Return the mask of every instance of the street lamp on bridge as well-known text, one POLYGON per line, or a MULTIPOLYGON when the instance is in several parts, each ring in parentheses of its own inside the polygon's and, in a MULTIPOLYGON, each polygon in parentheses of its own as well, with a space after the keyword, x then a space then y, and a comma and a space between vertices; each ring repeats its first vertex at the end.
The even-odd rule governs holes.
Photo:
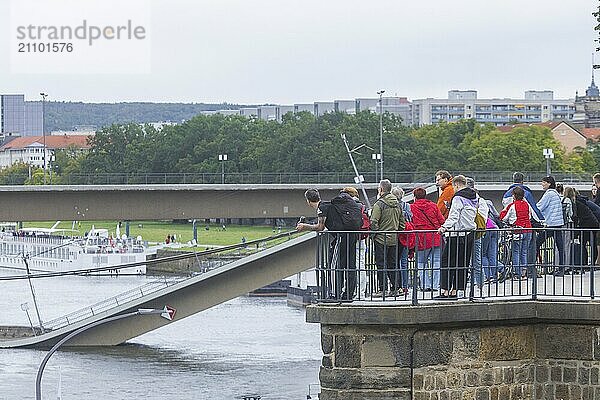
POLYGON ((226 160, 227 162, 228 156, 227 154, 220 154, 219 153, 218 158, 221 163, 222 167, 221 169, 222 169, 221 183, 223 184, 225 183, 225 179, 224 166, 226 160))
POLYGON ((554 158, 554 154, 552 149, 550 148, 547 148, 543 149, 543 154, 546 160, 546 172, 549 177, 551 174, 551 162, 550 160, 554 158))
POLYGON ((43 145, 43 167, 44 175, 43 182, 45 186, 46 184, 46 167, 47 169, 46 160, 46 138, 45 115, 45 105, 46 99, 48 95, 46 93, 42 92, 41 91, 40 95, 42 98, 42 123, 43 145))
POLYGON ((384 164, 383 166, 384 161, 383 154, 383 109, 382 96, 384 92, 385 94, 385 90, 381 90, 376 93, 379 95, 379 105, 380 111, 379 109, 380 135, 380 179, 383 179, 384 169, 384 164))
POLYGON ((381 159, 381 154, 379 153, 373 153, 372 156, 372 160, 374 160, 375 164, 375 183, 378 183, 377 170, 378 172, 378 164, 381 159))

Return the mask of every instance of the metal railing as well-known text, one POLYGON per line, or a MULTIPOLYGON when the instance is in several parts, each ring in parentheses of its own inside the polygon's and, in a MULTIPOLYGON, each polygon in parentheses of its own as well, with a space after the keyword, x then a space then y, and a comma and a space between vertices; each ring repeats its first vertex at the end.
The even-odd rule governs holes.
MULTIPOLYGON (((164 276, 140 286, 126 291, 97 303, 87 306, 63 316, 44 322, 43 326, 45 331, 55 330, 81 321, 99 314, 124 305, 185 281, 210 271, 216 270, 240 258, 244 255, 255 254, 291 238, 295 232, 287 232, 265 238, 238 244, 221 249, 189 254, 187 258, 191 258, 195 263, 195 267, 189 277, 170 277, 164 276), (232 254, 239 256, 232 258, 232 254)), ((148 261, 148 263, 160 263, 161 259, 148 261)), ((166 260, 171 260, 175 257, 165 257, 166 260)))
POLYGON ((596 297, 596 286, 600 281, 600 273, 597 269, 600 239, 600 229, 543 228, 517 229, 510 228, 479 231, 484 236, 476 239, 476 231, 451 231, 443 237, 435 231, 369 232, 365 240, 356 239, 368 233, 319 232, 316 260, 317 268, 318 302, 362 302, 403 301, 415 305, 427 300, 495 300, 557 298, 590 300, 596 297))
MULTIPOLYGON (((51 184, 60 185, 142 185, 165 184, 222 184, 222 173, 91 173, 89 174, 73 174, 63 175, 58 179, 54 179, 51 184)), ((344 184, 354 182, 354 174, 346 172, 291 172, 269 173, 226 173, 224 177, 225 184, 344 184)), ((462 175, 473 177, 477 183, 512 183, 512 171, 459 171, 462 175)), ((402 183, 415 183, 434 182, 435 171, 394 172, 387 172, 385 176, 393 182, 402 183)), ((591 173, 555 172, 554 176, 557 181, 568 182, 591 182, 591 173)), ((24 185, 28 178, 27 174, 13 174, 2 179, 1 185, 24 185)), ((547 174, 542 171, 524 171, 525 182, 538 182, 547 174)), ((376 182, 376 176, 375 172, 364 171, 365 182, 376 182)))

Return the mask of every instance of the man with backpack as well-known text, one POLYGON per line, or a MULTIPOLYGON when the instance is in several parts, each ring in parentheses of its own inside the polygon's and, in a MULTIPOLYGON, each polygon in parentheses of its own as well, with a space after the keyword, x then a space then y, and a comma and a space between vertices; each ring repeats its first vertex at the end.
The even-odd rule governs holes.
POLYGON ((342 191, 349 194, 361 208, 362 224, 359 231, 365 231, 360 233, 357 239, 356 248, 356 267, 358 271, 358 287, 360 295, 358 296, 366 296, 366 292, 368 281, 366 266, 367 242, 368 234, 367 232, 371 230, 370 220, 367 211, 366 206, 361 202, 360 202, 358 190, 351 186, 344 188, 342 191))
MULTIPOLYGON (((300 221, 295 228, 299 231, 322 231, 326 228, 330 231, 358 231, 362 223, 361 208, 349 194, 343 192, 329 201, 321 201, 320 195, 317 189, 309 189, 304 193, 308 205, 316 210, 318 219, 317 224, 307 224, 300 221)), ((356 261, 355 257, 356 249, 357 233, 353 232, 332 233, 329 245, 329 264, 335 272, 334 293, 332 293, 335 299, 352 301, 356 285, 356 261), (342 288, 346 289, 342 293, 342 288)))
POLYGON ((378 199, 373 206, 371 216, 371 230, 381 232, 374 235, 375 253, 375 262, 378 270, 377 274, 378 278, 378 291, 372 295, 375 297, 384 296, 388 286, 388 278, 390 282, 390 289, 389 296, 397 296, 400 282, 398 271, 398 260, 397 256, 398 252, 397 248, 398 244, 397 231, 405 229, 405 221, 397 197, 391 193, 392 185, 388 179, 384 179, 380 181, 378 188, 378 199))

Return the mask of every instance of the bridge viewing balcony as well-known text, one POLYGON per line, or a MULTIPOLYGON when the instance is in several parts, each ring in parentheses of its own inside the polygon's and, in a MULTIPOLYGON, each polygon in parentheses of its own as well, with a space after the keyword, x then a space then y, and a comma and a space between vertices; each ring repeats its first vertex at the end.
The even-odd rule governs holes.
POLYGON ((325 232, 318 236, 317 269, 319 287, 318 304, 307 308, 307 321, 321 324, 321 343, 324 356, 320 373, 322 399, 392 399, 591 399, 600 382, 600 303, 596 300, 600 274, 597 264, 597 229, 540 229, 533 229, 533 237, 550 232, 562 238, 568 251, 557 251, 553 238, 544 241, 538 249, 534 247, 527 262, 517 262, 512 253, 522 240, 523 232, 510 229, 487 230, 483 239, 482 261, 472 260, 467 232, 450 232, 443 247, 433 247, 426 235, 435 235, 435 231, 385 232, 390 235, 407 237, 414 233, 414 249, 405 252, 401 246, 383 253, 392 258, 390 263, 377 262, 374 257, 374 232, 358 247, 356 270, 346 267, 354 254, 354 249, 335 248, 336 236, 349 234, 325 232))

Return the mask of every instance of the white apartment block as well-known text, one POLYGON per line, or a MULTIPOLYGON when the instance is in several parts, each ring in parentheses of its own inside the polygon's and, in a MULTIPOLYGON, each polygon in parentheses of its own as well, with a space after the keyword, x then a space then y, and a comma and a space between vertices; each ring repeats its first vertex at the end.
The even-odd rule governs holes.
POLYGON ((557 120, 572 121, 575 110, 574 99, 553 99, 553 91, 525 91, 523 99, 478 99, 476 90, 450 90, 447 99, 420 99, 412 101, 412 124, 419 126, 438 123, 442 121, 452 122, 462 119, 474 119, 482 123, 491 123, 497 126, 501 126, 516 123, 536 123, 557 120))
POLYGON ((546 90, 540 91, 530 90, 525 92, 522 99, 503 98, 479 99, 476 90, 450 90, 447 99, 437 99, 431 98, 409 101, 406 97, 390 96, 381 98, 381 105, 379 98, 358 98, 351 100, 337 100, 330 102, 320 101, 312 103, 297 103, 293 105, 267 105, 251 108, 243 108, 239 110, 223 110, 204 112, 204 114, 220 113, 226 115, 240 115, 248 117, 253 116, 263 120, 281 122, 283 115, 289 112, 297 113, 305 111, 318 117, 331 112, 340 112, 350 114, 368 110, 374 113, 390 113, 400 117, 405 126, 420 126, 438 123, 442 121, 452 122, 462 119, 474 119, 481 123, 491 123, 497 126, 519 123, 537 123, 560 120, 573 121, 575 110, 575 99, 555 99, 552 91, 546 90))

